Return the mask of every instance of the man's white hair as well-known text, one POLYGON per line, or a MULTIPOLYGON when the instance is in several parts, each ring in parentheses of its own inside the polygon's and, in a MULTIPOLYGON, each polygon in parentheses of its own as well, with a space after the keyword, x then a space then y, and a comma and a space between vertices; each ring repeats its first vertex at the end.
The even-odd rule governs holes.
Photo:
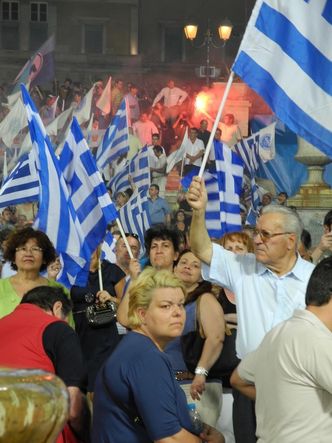
POLYGON ((262 214, 275 213, 283 215, 283 228, 285 232, 290 232, 295 234, 297 239, 297 243, 301 242, 300 241, 303 228, 303 224, 299 216, 296 211, 287 207, 279 205, 266 205, 262 210, 262 214))

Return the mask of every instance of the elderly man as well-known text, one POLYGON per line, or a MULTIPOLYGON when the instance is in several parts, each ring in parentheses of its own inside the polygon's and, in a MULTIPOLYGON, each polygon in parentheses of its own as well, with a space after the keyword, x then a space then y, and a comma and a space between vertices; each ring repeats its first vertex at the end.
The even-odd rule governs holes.
MULTIPOLYGON (((281 206, 269 206, 263 209, 263 214, 258 220, 254 238, 254 254, 236 255, 211 242, 205 224, 205 211, 207 196, 204 182, 199 178, 195 177, 186 196, 193 210, 192 222, 190 232, 190 242, 193 253, 199 257, 205 264, 202 273, 204 278, 214 282, 221 286, 231 290, 235 295, 238 318, 238 328, 236 345, 238 357, 242 359, 247 353, 256 349, 270 329, 279 323, 291 317, 295 309, 304 308, 304 296, 307 284, 314 266, 310 263, 303 260, 297 253, 297 248, 302 230, 302 225, 296 214, 288 208, 281 206)), ((254 405, 249 405, 245 397, 234 393, 234 426, 236 441, 248 443, 256 440, 255 435, 254 405)))
POLYGON ((232 385, 244 394, 256 399, 257 433, 259 442, 281 443, 314 442, 330 442, 332 433, 332 377, 330 368, 332 364, 332 256, 322 261, 314 270, 309 281, 306 294, 307 309, 296 311, 292 318, 273 328, 266 336, 257 350, 247 355, 232 376, 232 385))

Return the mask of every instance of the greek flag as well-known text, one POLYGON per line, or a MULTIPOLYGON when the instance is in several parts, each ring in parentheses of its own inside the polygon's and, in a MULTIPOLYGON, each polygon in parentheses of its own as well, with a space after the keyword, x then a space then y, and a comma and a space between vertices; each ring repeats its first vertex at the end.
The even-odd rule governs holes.
POLYGON ((267 102, 276 114, 289 128, 332 158, 332 120, 331 116, 332 102, 332 55, 331 51, 332 31, 332 0, 257 0, 254 8, 232 69, 237 74, 267 102))
POLYGON ((39 181, 35 163, 34 152, 30 152, 23 155, 15 167, 7 177, 4 182, 0 190, 0 207, 5 207, 22 203, 29 202, 38 201, 39 195, 39 181))
POLYGON ((260 159, 267 161, 273 158, 275 154, 275 127, 276 123, 273 123, 247 138, 240 141, 233 146, 233 148, 243 161, 245 167, 245 171, 249 177, 251 190, 251 204, 247 219, 247 223, 254 225, 259 212, 260 200, 258 189, 259 189, 255 179, 257 169, 259 169, 260 159))
POLYGON ((95 161, 84 138, 80 126, 74 116, 62 151, 59 160, 60 167, 68 187, 71 200, 81 226, 85 241, 91 253, 93 252, 102 241, 106 232, 107 224, 113 222, 117 217, 117 212, 114 205, 111 200, 95 161))
MULTIPOLYGON (((236 154, 228 147, 218 141, 214 141, 216 170, 220 207, 219 222, 218 219, 213 218, 213 222, 217 227, 220 221, 220 236, 228 232, 240 231, 242 229, 240 213, 240 202, 239 198, 242 189, 243 169, 243 162, 240 157, 236 154)), ((211 237, 212 236, 216 237, 217 230, 211 237)), ((208 213, 206 217, 210 217, 208 213)))
MULTIPOLYGON (((216 165, 216 173, 211 173, 204 171, 203 177, 207 191, 208 200, 205 219, 208 232, 211 238, 219 238, 227 232, 242 231, 240 212, 240 204, 239 197, 242 189, 243 163, 241 159, 229 148, 215 139, 212 147, 215 151, 216 165)), ((199 167, 195 168, 180 181, 185 188, 189 188, 193 176, 198 175, 199 167)))
POLYGON ((129 175, 133 183, 138 191, 139 192, 146 189, 150 186, 150 170, 149 166, 148 149, 145 145, 132 159, 125 167, 123 171, 121 171, 110 180, 109 186, 111 189, 114 196, 118 191, 123 191, 131 187, 131 184, 129 180, 129 175))
POLYGON ((105 133, 102 141, 98 148, 96 156, 97 165, 101 172, 107 164, 113 161, 118 157, 128 152, 129 148, 128 125, 126 107, 126 101, 123 100, 110 125, 107 129, 105 133))
POLYGON ((22 98, 26 109, 32 143, 32 150, 35 154, 37 172, 40 184, 39 207, 34 227, 45 232, 53 243, 62 260, 63 269, 58 281, 69 287, 74 284, 84 286, 87 280, 90 257, 81 228, 69 195, 67 185, 61 172, 59 164, 37 110, 26 89, 22 84, 22 98))
POLYGON ((119 218, 123 228, 125 232, 134 233, 138 235, 141 245, 141 252, 144 247, 144 237, 146 230, 151 227, 151 221, 149 213, 148 206, 147 190, 144 190, 139 193, 136 190, 129 200, 119 211, 119 218))

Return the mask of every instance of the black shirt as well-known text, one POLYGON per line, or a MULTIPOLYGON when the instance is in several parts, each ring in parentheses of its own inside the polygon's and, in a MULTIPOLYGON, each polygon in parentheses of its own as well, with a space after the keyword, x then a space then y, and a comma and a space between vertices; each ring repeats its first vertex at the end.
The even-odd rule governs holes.
POLYGON ((66 385, 66 386, 77 387, 84 389, 86 374, 83 357, 78 336, 72 328, 66 323, 62 321, 52 323, 46 327, 42 337, 44 350, 52 362, 55 368, 55 374, 61 378, 66 385))

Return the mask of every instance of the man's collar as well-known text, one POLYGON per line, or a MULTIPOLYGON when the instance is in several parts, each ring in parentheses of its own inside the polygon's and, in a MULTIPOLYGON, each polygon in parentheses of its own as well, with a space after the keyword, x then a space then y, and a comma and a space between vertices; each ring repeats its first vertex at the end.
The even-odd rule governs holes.
MULTIPOLYGON (((299 280, 304 281, 306 278, 305 266, 304 265, 306 264, 305 260, 301 258, 299 254, 297 254, 297 258, 295 264, 292 269, 285 274, 281 276, 281 278, 285 277, 287 275, 292 274, 299 280)), ((277 274, 263 264, 257 261, 256 264, 257 275, 262 275, 266 272, 270 272, 277 276, 277 274)))

